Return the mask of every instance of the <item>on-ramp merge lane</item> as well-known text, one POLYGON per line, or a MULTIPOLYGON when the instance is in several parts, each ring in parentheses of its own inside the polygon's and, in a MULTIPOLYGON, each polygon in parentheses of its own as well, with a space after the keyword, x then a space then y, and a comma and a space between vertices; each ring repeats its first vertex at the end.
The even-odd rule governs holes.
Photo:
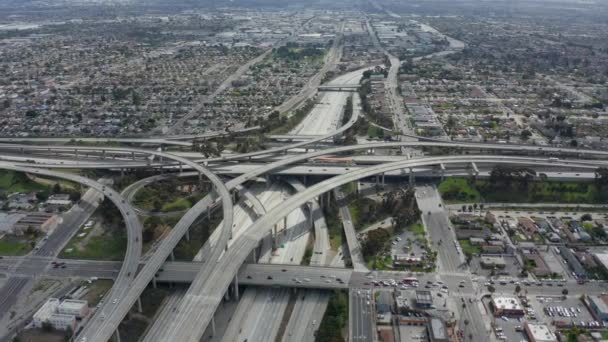
MULTIPOLYGON (((384 172, 393 170, 431 165, 470 162, 485 162, 492 161, 498 164, 513 164, 533 166, 539 166, 554 165, 558 167, 574 167, 572 163, 568 164, 562 161, 553 163, 532 158, 522 158, 499 156, 450 156, 401 161, 355 171, 323 181, 289 198, 260 218, 241 237, 234 241, 232 246, 217 263, 210 274, 205 274, 203 281, 195 287, 191 287, 182 303, 175 313, 175 319, 169 327, 157 340, 164 341, 187 341, 198 342, 204 331, 212 318, 225 290, 230 283, 240 267, 251 251, 272 227, 275 223, 294 209, 304 204, 311 199, 346 183, 384 172)), ((582 169, 595 169, 594 165, 577 165, 582 169)), ((200 272, 196 279, 201 278, 200 272)))

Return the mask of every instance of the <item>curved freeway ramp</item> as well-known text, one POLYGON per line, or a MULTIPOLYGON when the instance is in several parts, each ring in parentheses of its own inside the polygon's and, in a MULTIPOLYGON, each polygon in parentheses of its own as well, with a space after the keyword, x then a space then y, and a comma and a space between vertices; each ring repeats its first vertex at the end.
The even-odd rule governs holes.
POLYGON ((251 251, 272 227, 277 222, 294 209, 304 204, 308 201, 324 193, 349 182, 388 171, 441 164, 474 163, 486 163, 523 165, 530 166, 544 166, 551 165, 561 167, 575 167, 583 169, 595 169, 598 165, 577 164, 577 161, 553 163, 532 158, 507 157, 503 156, 450 156, 401 161, 355 171, 323 181, 286 200, 255 222, 240 238, 233 242, 232 246, 214 266, 212 272, 198 275, 194 285, 190 288, 180 306, 175 312, 176 318, 167 330, 163 331, 162 335, 157 337, 157 341, 185 341, 198 342, 203 334, 224 294, 226 289, 242 264, 251 251))
MULTIPOLYGON (((156 253, 151 257, 146 265, 139 273, 134 281, 128 287, 122 288, 117 291, 112 290, 112 303, 112 310, 109 315, 105 310, 98 310, 90 320, 80 335, 78 340, 91 341, 107 341, 131 308, 143 290, 166 259, 196 218, 208 209, 210 196, 206 196, 184 215, 174 228, 170 248, 158 248, 156 253), (147 279, 146 284, 138 288, 137 296, 127 296, 140 278, 147 279)), ((230 193, 220 178, 206 168, 190 160, 167 153, 137 149, 122 148, 77 147, 82 150, 101 150, 123 152, 129 152, 147 154, 169 159, 189 166, 198 172, 201 179, 204 174, 211 181, 222 203, 224 219, 220 238, 212 251, 212 260, 217 260, 226 247, 231 234, 233 214, 233 207, 230 193)), ((141 226, 139 226, 138 237, 136 238, 140 245, 137 261, 141 255, 141 226)), ((36 149, 36 146, 21 145, 17 148, 26 149, 36 149)), ((109 194, 122 199, 120 203, 127 204, 117 192, 109 194)), ((128 214, 136 218, 135 212, 131 208, 128 214)), ((41 174, 48 171, 33 169, 41 174)), ((129 272, 129 276, 135 276, 135 271, 129 272)), ((52 151, 54 147, 44 147, 52 151)), ((110 305, 107 301, 104 307, 110 305)), ((129 247, 132 241, 129 240, 129 247)))
POLYGON ((116 308, 112 303, 113 299, 122 298, 129 289, 135 277, 138 267, 142 249, 142 243, 141 239, 142 225, 138 219, 137 214, 120 194, 111 188, 90 179, 76 175, 41 169, 21 167, 2 162, 0 162, 0 168, 10 170, 30 173, 36 175, 41 175, 69 180, 97 190, 114 203, 119 210, 123 218, 127 231, 127 248, 121 269, 110 292, 105 297, 109 299, 97 310, 98 316, 105 317, 109 317, 113 315, 116 308))

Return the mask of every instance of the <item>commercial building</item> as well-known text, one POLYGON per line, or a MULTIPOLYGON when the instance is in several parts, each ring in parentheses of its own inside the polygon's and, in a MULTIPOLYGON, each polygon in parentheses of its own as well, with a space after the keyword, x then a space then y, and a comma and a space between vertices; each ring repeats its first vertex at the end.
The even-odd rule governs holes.
POLYGON ((608 321, 608 295, 603 295, 597 296, 593 295, 587 297, 590 309, 593 314, 597 320, 608 321))
POLYGON ((502 269, 506 267, 506 263, 503 257, 497 256, 489 256, 483 255, 485 256, 481 256, 481 258, 480 263, 482 267, 488 269, 497 268, 502 269))
POLYGON ((525 311, 518 298, 514 296, 494 296, 491 301, 491 306, 495 316, 515 316, 517 317, 525 315, 525 311))
POLYGON ((442 320, 438 318, 431 318, 427 326, 429 342, 446 342, 449 340, 447 330, 442 320))
POLYGON ((608 253, 606 252, 603 252, 599 253, 593 253, 593 255, 597 262, 606 270, 608 270, 608 253))
POLYGON ((547 325, 543 324, 533 324, 526 322, 524 325, 524 329, 528 338, 530 342, 557 342, 557 338, 555 334, 551 331, 547 325))
POLYGON ((426 290, 417 290, 416 293, 416 304, 417 308, 423 309, 427 309, 431 307, 433 304, 433 298, 431 292, 426 290))
POLYGON ((423 261, 422 257, 416 256, 411 256, 407 254, 396 254, 393 258, 393 262, 394 266, 420 266, 424 265, 424 261, 423 261))

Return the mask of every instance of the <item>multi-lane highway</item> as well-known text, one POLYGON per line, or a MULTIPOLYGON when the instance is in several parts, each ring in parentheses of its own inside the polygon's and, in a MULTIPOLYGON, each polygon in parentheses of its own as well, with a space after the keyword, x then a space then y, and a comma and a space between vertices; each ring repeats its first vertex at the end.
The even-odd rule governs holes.
MULTIPOLYGON (((318 151, 316 152, 310 153, 303 156, 288 157, 282 160, 275 162, 269 164, 256 170, 256 171, 249 174, 245 174, 237 178, 230 182, 232 186, 239 184, 251 178, 256 176, 270 171, 278 167, 282 166, 305 159, 313 157, 322 155, 329 152, 325 151, 318 151)), ((573 164, 571 165, 567 164, 569 161, 558 160, 560 161, 552 161, 548 160, 545 162, 539 164, 544 166, 567 167, 577 167, 573 164)), ((577 161, 577 163, 588 163, 589 165, 587 168, 590 170, 595 168, 597 161, 577 161)), ((332 152, 338 152, 342 150, 354 150, 361 147, 345 147, 339 148, 332 149, 332 152)), ((584 150, 576 150, 577 153, 598 154, 602 154, 594 151, 584 150)), ((495 148, 512 148, 512 146, 508 146, 500 144, 495 148)), ((211 202, 202 202, 206 205, 199 209, 204 209, 211 204, 211 202)), ((465 157, 457 157, 462 163, 462 160, 469 160, 465 157)), ((523 146, 518 149, 525 150, 531 148, 529 147, 523 146)), ((429 144, 441 145, 443 143, 433 143, 426 143, 429 144)), ((480 160, 476 160, 479 164, 485 161, 481 159, 480 160)), ((541 150, 544 148, 538 148, 534 147, 533 150, 541 150)), ((493 157, 500 162, 501 157, 493 157)), ((138 298, 131 296, 133 302, 138 298)), ((440 158, 443 160, 455 157, 448 157, 444 158, 440 158)), ((21 146, 27 149, 27 148, 31 146, 21 146)), ((442 164, 441 161, 437 161, 438 164, 442 164)), ((143 288, 143 279, 142 281, 142 290, 143 288)), ((475 147, 479 148, 480 144, 475 147)), ((160 265, 161 261, 156 264, 160 265)), ((184 232, 186 228, 182 228, 184 232)), ((394 143, 387 143, 390 144, 396 144, 394 143)), ((44 147, 48 149, 50 147, 44 147)), ((548 147, 547 150, 551 150, 548 147)), ((414 167, 417 165, 411 165, 414 167)), ((154 273, 151 270, 150 273, 154 273)), ((450 164, 446 162, 445 164, 450 164)), ((427 165, 423 163, 422 165, 427 165)), ((212 199, 207 199, 209 201, 212 199)), ((157 268, 153 270, 156 271, 157 268)), ((151 265, 151 269, 153 268, 151 265)), ((148 281, 151 279, 150 277, 148 281)), ((126 315, 126 309, 125 312, 126 315)))
MULTIPOLYGON (((206 275, 207 281, 196 287, 191 287, 186 297, 176 315, 178 319, 166 330, 161 339, 197 340, 201 336, 210 320, 227 286, 236 273, 238 268, 234 266, 241 264, 269 229, 279 220, 287 215, 291 210, 304 204, 308 201, 334 188, 355 180, 395 169, 424 166, 441 163, 446 164, 465 161, 475 163, 492 160, 498 164, 509 164, 526 165, 532 167, 550 164, 560 167, 568 167, 577 165, 570 161, 544 161, 533 158, 499 156, 460 156, 456 157, 449 157, 423 158, 392 163, 379 166, 373 166, 363 170, 351 172, 319 183, 294 196, 289 198, 259 219, 248 229, 248 233, 235 241, 232 246, 220 260, 210 275, 206 275), (187 336, 183 335, 184 330, 192 333, 187 336)), ((585 169, 593 169, 597 166, 581 164, 580 168, 585 169)))

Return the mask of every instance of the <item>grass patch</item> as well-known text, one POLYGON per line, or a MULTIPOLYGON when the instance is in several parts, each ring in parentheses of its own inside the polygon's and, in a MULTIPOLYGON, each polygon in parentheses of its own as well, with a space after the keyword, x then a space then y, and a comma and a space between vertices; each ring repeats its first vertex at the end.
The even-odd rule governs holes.
POLYGON ((19 256, 24 255, 30 252, 33 248, 32 244, 32 240, 24 239, 15 236, 11 236, 7 235, 0 239, 0 255, 7 256, 19 256))
POLYGON ((331 295, 327 308, 319 327, 315 341, 320 342, 324 342, 343 341, 344 339, 342 332, 348 322, 349 309, 348 294, 344 291, 334 291, 331 295))
POLYGON ((425 233, 425 229, 423 225, 419 223, 417 223, 412 225, 407 229, 416 235, 424 235, 425 233))
POLYGON ((83 297, 83 299, 88 301, 90 307, 95 307, 102 299, 105 295, 111 288, 113 284, 113 281, 108 279, 99 279, 90 284, 85 283, 84 285, 88 286, 88 291, 83 297))
POLYGON ((302 106, 295 110, 291 112, 279 114, 279 116, 269 117, 269 122, 266 123, 267 129, 269 130, 269 134, 277 134, 275 135, 285 134, 289 132, 297 126, 310 112, 316 104, 314 100, 308 99, 302 106))
POLYGON ((384 130, 378 127, 371 125, 370 125, 367 131, 367 134, 370 139, 383 139, 384 137, 384 130))
POLYGON ((393 258, 390 256, 375 256, 366 261, 366 263, 367 267, 372 270, 378 270, 382 271, 389 270, 393 270, 393 258))
POLYGON ((133 204, 138 207, 145 210, 166 212, 179 211, 183 211, 188 209, 205 195, 207 191, 196 188, 193 193, 180 190, 182 186, 189 186, 194 184, 192 180, 176 179, 167 179, 142 188, 135 194, 133 204))
POLYGON ((487 202, 509 202, 532 203, 539 203, 543 202, 552 203, 586 203, 590 204, 597 203, 605 203, 604 196, 597 189, 596 185, 592 182, 572 182, 550 181, 537 181, 529 183, 526 187, 520 187, 516 186, 498 189, 487 181, 477 181, 476 186, 482 196, 487 202))
POLYGON ((384 220, 391 215, 387 212, 386 212, 382 206, 377 204, 373 199, 363 197, 365 198, 358 198, 348 203, 348 208, 350 212, 353 224, 356 231, 362 230, 373 224, 384 220))
POLYGON ((351 182, 346 184, 341 187, 341 191, 347 196, 350 194, 353 194, 357 192, 357 181, 353 182, 351 182))
POLYGON ((478 202, 480 198, 479 192, 475 189, 474 185, 470 185, 468 180, 464 178, 456 178, 448 178, 439 184, 438 189, 444 200, 448 202, 452 201, 473 202, 478 202))
POLYGON ((192 203, 186 198, 179 198, 174 201, 169 203, 164 204, 162 208, 161 207, 161 212, 165 212, 180 211, 186 210, 192 207, 192 203))
POLYGON ((481 248, 470 244, 469 240, 463 239, 458 241, 462 249, 465 254, 477 254, 481 253, 481 248))
POLYGON ((180 240, 175 249, 174 253, 176 260, 185 261, 192 261, 207 240, 210 235, 217 227, 222 220, 222 213, 220 209, 219 211, 212 212, 210 221, 205 218, 201 221, 194 223, 190 229, 190 239, 189 241, 184 237, 180 240))
POLYGON ((60 254, 60 258, 75 259, 100 260, 120 261, 124 259, 127 243, 126 228, 122 227, 121 229, 117 228, 106 229, 101 235, 90 237, 84 246, 80 244, 87 236, 78 237, 78 234, 72 238, 64 250, 60 254))
POLYGON ((323 211, 327 227, 330 240, 330 246, 333 251, 337 251, 342 244, 342 240, 343 228, 338 212, 339 212, 337 205, 333 196, 329 206, 324 207, 323 211))
POLYGON ((33 181, 28 178, 25 173, 12 171, 8 170, 0 170, 0 188, 4 190, 8 193, 21 192, 27 192, 48 190, 48 186, 43 185, 33 181))
POLYGON ((470 180, 466 178, 457 178, 453 177, 445 180, 439 184, 438 189, 444 199, 448 202, 476 202, 533 203, 586 203, 590 204, 605 203, 608 195, 598 190, 596 185, 592 182, 543 181, 531 181, 525 186, 515 182, 512 186, 506 186, 498 187, 486 180, 479 180, 474 183, 470 180))

